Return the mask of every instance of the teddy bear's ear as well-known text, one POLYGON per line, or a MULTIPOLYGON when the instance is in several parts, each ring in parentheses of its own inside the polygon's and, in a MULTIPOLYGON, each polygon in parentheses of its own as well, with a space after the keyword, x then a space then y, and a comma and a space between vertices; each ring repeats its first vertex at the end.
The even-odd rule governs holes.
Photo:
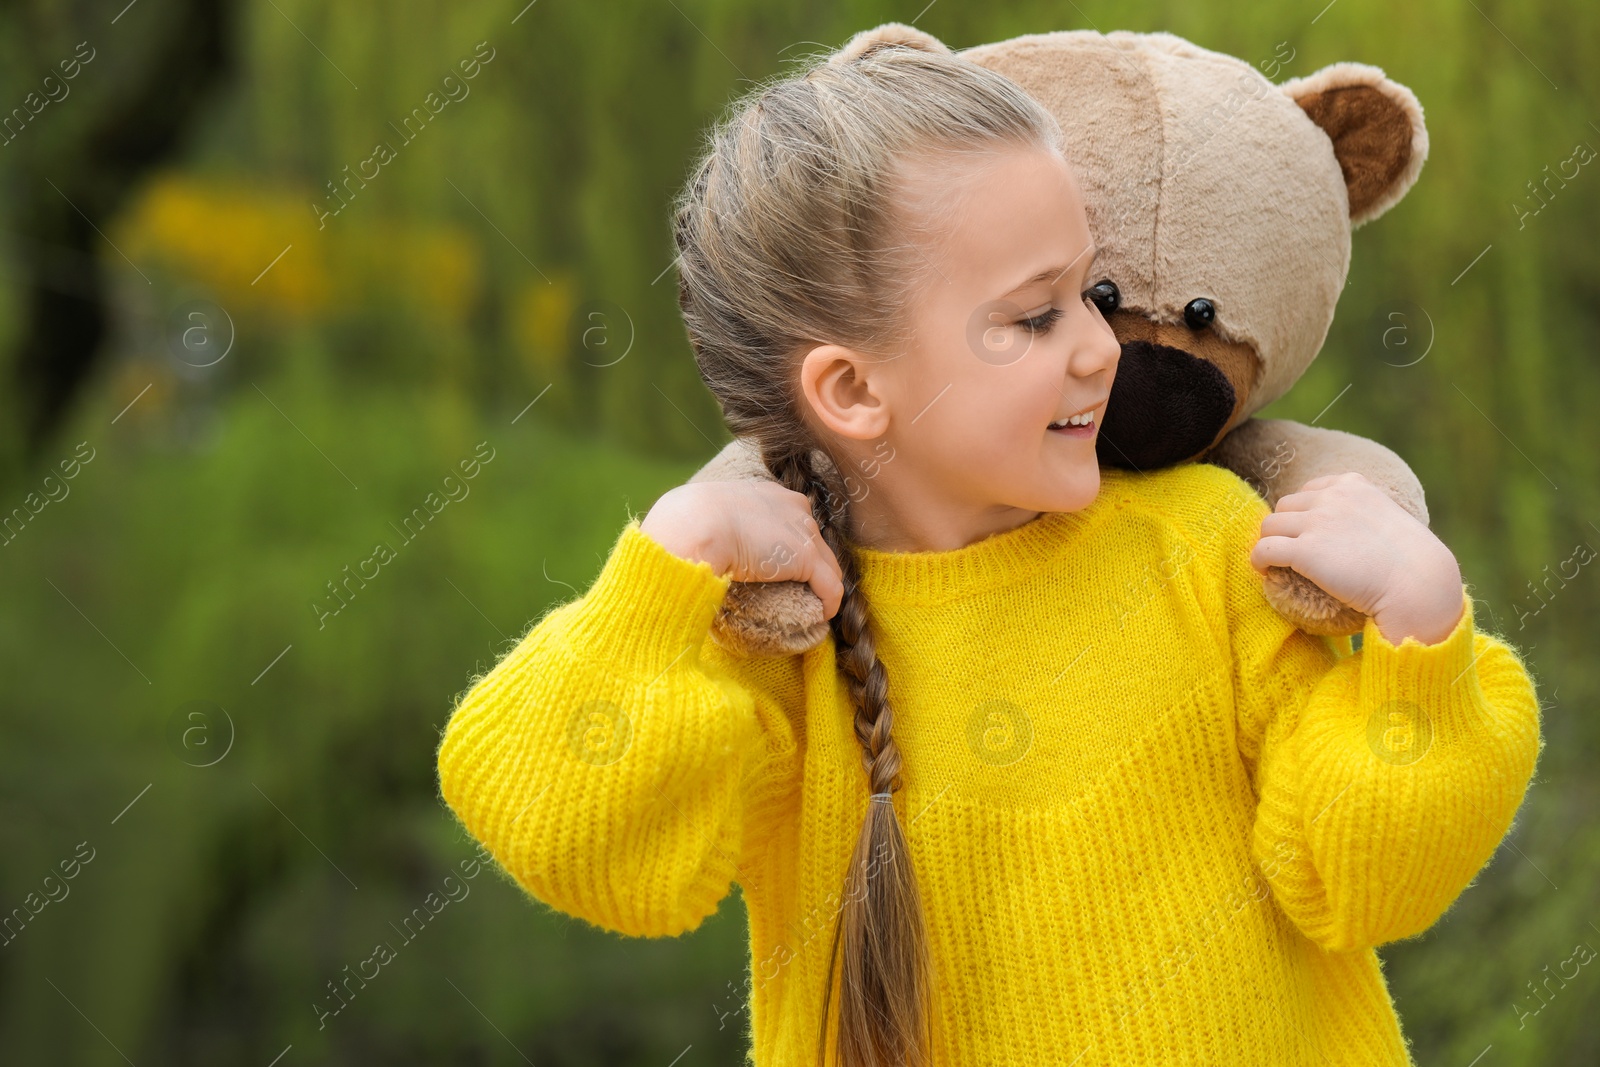
POLYGON ((1388 79, 1380 68, 1342 61, 1279 86, 1330 138, 1347 187, 1352 228, 1376 218, 1398 202, 1415 182, 1428 152, 1428 138, 1420 103, 1409 89, 1388 79))

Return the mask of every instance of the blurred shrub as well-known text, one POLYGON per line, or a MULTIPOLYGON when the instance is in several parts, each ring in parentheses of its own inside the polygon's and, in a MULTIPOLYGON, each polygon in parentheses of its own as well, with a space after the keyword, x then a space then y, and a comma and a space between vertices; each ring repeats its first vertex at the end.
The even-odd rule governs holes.
POLYGON ((149 184, 122 219, 115 239, 129 256, 162 271, 169 292, 205 291, 234 317, 241 331, 270 338, 289 328, 321 327, 382 337, 394 345, 380 369, 392 375, 410 349, 426 349, 439 360, 467 352, 484 286, 481 248, 475 234, 454 224, 353 215, 319 229, 307 196, 278 188, 264 189, 234 176, 170 173, 149 184))

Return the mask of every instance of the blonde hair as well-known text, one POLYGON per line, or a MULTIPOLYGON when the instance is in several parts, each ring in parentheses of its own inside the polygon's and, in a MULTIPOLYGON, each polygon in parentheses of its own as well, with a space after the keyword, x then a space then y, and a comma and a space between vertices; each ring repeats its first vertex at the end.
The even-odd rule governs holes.
MULTIPOLYGON (((870 794, 891 794, 901 786, 887 678, 877 653, 849 536, 848 488, 827 449, 802 419, 797 354, 823 341, 865 352, 899 352, 907 337, 910 297, 932 265, 902 238, 916 221, 895 206, 906 190, 901 166, 909 157, 982 160, 1006 145, 1062 151, 1061 131, 1052 115, 1012 81, 959 57, 932 36, 899 22, 858 33, 838 52, 804 61, 802 72, 758 85, 712 126, 691 177, 674 201, 673 226, 679 265, 679 301, 699 371, 733 432, 755 445, 773 478, 810 498, 813 514, 842 571, 845 596, 829 626, 855 711, 854 723, 870 794)), ((844 1067, 924 1065, 931 1055, 930 978, 920 895, 894 805, 869 800, 833 939, 821 1018, 819 1062, 825 1057, 833 977, 843 949, 837 1054, 844 1067)))

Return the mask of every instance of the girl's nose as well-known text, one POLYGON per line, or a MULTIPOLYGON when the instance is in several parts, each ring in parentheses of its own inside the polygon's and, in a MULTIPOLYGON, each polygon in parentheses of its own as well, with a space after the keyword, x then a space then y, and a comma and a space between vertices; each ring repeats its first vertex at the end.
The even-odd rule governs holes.
POLYGON ((1121 343, 1109 329, 1103 335, 1100 345, 1100 357, 1105 368, 1109 370, 1114 370, 1119 362, 1121 353, 1121 343))
POLYGON ((1082 337, 1073 356, 1071 370, 1077 375, 1087 377, 1101 371, 1114 371, 1121 354, 1121 345, 1108 326, 1101 319, 1089 326, 1082 337))

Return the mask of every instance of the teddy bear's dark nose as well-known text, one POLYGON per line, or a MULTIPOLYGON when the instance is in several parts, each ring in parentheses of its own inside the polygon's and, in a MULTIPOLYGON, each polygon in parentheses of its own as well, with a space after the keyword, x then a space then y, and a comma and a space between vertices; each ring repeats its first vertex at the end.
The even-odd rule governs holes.
POLYGON ((1096 447, 1098 461, 1103 466, 1140 471, 1189 460, 1208 448, 1231 416, 1236 402, 1236 392, 1220 368, 1179 348, 1142 341, 1124 343, 1096 447))

